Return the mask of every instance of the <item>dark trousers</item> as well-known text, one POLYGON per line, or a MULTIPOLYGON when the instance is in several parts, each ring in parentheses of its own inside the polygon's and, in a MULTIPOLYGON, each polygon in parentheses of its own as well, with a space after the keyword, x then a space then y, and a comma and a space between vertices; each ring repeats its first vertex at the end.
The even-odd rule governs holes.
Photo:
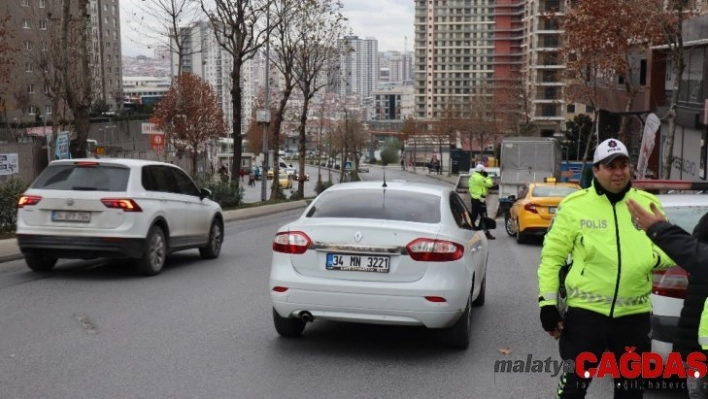
MULTIPOLYGON (((560 357, 564 360, 574 360, 582 352, 591 352, 599 359, 606 350, 614 353, 617 361, 625 351, 625 347, 636 347, 635 352, 640 354, 651 350, 650 329, 650 314, 646 313, 616 318, 612 318, 587 310, 575 308, 569 308, 565 315, 564 328, 559 340, 560 357)), ((557 390, 557 398, 585 398, 586 392, 591 380, 579 377, 574 371, 562 373, 557 390)), ((621 378, 614 380, 614 399, 643 398, 643 385, 641 377, 635 380, 629 380, 621 378)), ((585 369, 596 366, 585 362, 585 369)))
POLYGON ((487 212, 486 203, 478 199, 472 198, 471 200, 472 208, 471 212, 472 222, 477 227, 477 219, 480 219, 479 223, 479 227, 485 231, 488 231, 484 223, 484 218, 487 217, 487 212))

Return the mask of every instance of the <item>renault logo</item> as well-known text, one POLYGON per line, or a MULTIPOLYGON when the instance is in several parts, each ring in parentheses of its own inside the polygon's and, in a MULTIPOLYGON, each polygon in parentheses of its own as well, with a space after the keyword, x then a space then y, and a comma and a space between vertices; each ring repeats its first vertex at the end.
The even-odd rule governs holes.
POLYGON ((69 198, 68 200, 67 198, 66 204, 70 206, 72 206, 73 205, 75 201, 73 199, 69 198))
POLYGON ((354 238, 356 242, 360 242, 362 240, 363 236, 361 233, 362 232, 356 232, 354 236, 354 238))

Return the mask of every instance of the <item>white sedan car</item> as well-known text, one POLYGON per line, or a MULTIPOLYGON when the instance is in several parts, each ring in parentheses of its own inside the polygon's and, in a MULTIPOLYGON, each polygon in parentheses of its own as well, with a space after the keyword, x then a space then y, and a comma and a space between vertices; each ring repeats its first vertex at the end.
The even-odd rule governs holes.
POLYGON ((60 258, 84 259, 101 258, 128 258, 133 260, 137 272, 146 275, 157 275, 162 269, 167 255, 172 252, 196 247, 204 259, 218 258, 223 240, 224 225, 221 207, 209 198, 211 194, 208 189, 199 189, 192 180, 182 169, 167 163, 128 159, 71 159, 52 161, 17 201, 17 241, 29 268, 38 272, 49 272, 60 258))
POLYGON ((446 329, 449 346, 465 349, 470 344, 471 307, 484 304, 488 255, 487 240, 481 232, 473 230, 469 212, 458 195, 448 187, 411 183, 354 182, 341 184, 328 188, 309 205, 300 218, 280 228, 274 237, 270 284, 275 329, 281 336, 299 336, 307 323, 317 319, 378 324, 423 326, 434 329, 446 329))
MULTIPOLYGON (((673 349, 673 343, 678 338, 679 330, 679 319, 684 302, 688 285, 688 276, 685 270, 677 266, 668 269, 654 272, 651 299, 653 309, 652 314, 652 352, 661 353, 665 358, 673 349)), ((701 217, 708 212, 708 195, 690 194, 667 194, 657 196, 661 202, 664 211, 669 221, 681 227, 690 234, 701 217)), ((687 337, 680 337, 680 339, 687 339, 687 337)))

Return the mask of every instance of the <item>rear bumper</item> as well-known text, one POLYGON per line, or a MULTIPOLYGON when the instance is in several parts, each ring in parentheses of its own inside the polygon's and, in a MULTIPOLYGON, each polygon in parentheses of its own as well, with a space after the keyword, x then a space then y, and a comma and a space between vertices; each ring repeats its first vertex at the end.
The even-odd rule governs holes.
POLYGON ((145 239, 139 238, 97 237, 69 236, 22 234, 17 234, 17 243, 22 253, 40 251, 44 254, 59 258, 79 259, 100 258, 140 258, 144 251, 145 239))

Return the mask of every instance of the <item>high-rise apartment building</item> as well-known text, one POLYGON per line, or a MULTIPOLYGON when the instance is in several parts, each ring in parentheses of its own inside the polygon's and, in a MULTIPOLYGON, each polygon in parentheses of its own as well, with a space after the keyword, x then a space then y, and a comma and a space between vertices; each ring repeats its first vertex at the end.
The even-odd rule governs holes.
POLYGON ((524 66, 523 70, 524 82, 524 91, 522 95, 525 101, 525 111, 531 123, 535 125, 541 133, 548 133, 559 132, 565 128, 565 119, 566 103, 565 99, 563 73, 565 66, 560 55, 562 28, 561 22, 566 10, 566 2, 559 0, 538 0, 536 1, 526 1, 524 12, 524 66))
POLYGON ((560 44, 560 23, 564 10, 564 2, 557 0, 416 0, 415 17, 415 116, 422 119, 437 119, 452 112, 462 115, 466 112, 495 114, 486 116, 504 122, 505 131, 515 130, 517 122, 527 119, 542 131, 558 131, 563 128, 564 86, 560 72, 565 68, 558 55, 560 44), (482 104, 486 110, 475 110, 475 104, 482 104))
MULTIPOLYGON (((50 119, 53 113, 60 113, 62 118, 71 119, 71 115, 66 110, 62 101, 58 102, 61 109, 54 109, 50 96, 60 96, 63 88, 53 65, 59 65, 63 50, 60 45, 60 28, 61 2, 49 0, 14 0, 0 6, 0 21, 9 16, 8 25, 11 39, 9 43, 15 47, 14 65, 10 73, 9 84, 3 89, 9 121, 35 121, 38 117, 50 119)), ((110 111, 117 111, 122 108, 123 98, 122 86, 120 21, 119 0, 89 0, 90 23, 88 32, 93 105, 104 101, 110 111)), ((74 28, 68 35, 70 62, 74 66, 78 64, 81 44, 78 33, 78 29, 74 28)), ((73 9, 72 15, 80 15, 77 9, 73 9)), ((80 77, 70 73, 72 80, 80 77)))
POLYGON ((371 100, 373 90, 376 88, 379 73, 378 60, 378 41, 374 38, 368 38, 362 39, 357 36, 345 36, 339 43, 342 48, 349 49, 340 57, 339 75, 337 89, 337 93, 341 97, 356 95, 364 102, 371 100))
MULTIPOLYGON (((180 34, 183 39, 182 64, 181 73, 192 73, 199 76, 213 87, 216 93, 230 132, 233 124, 233 109, 231 92, 233 64, 231 55, 219 45, 212 27, 208 21, 202 21, 187 27, 180 27, 180 34)), ((252 60, 248 60, 241 70, 242 105, 241 132, 245 134, 251 119, 256 92, 256 88, 251 77, 254 69, 252 60)), ((172 75, 176 76, 180 71, 179 66, 179 55, 176 51, 176 46, 172 45, 171 63, 172 67, 172 75)))

